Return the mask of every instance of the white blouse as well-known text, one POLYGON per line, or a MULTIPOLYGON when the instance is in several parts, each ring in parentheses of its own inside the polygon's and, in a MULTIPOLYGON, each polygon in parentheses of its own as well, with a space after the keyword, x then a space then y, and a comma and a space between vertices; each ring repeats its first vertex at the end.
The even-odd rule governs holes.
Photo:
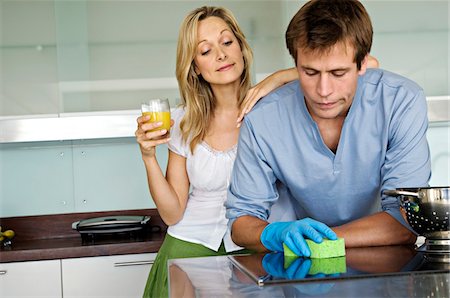
POLYGON ((168 146, 171 151, 186 158, 186 164, 187 172, 191 186, 186 208, 183 218, 176 224, 169 227, 167 232, 172 236, 179 239, 203 245, 217 252, 223 239, 226 252, 237 251, 242 248, 233 243, 229 230, 227 226, 228 220, 225 216, 226 209, 224 203, 227 197, 227 190, 234 161, 236 157, 237 145, 225 151, 218 151, 210 147, 206 142, 202 142, 197 145, 192 155, 189 146, 189 142, 184 143, 182 140, 179 125, 184 113, 184 109, 180 107, 174 110, 171 117, 175 122, 171 130, 171 139, 168 146))

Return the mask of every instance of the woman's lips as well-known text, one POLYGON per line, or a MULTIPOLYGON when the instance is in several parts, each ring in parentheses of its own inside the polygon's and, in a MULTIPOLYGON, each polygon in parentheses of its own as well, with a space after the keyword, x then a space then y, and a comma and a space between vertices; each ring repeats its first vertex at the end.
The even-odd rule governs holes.
POLYGON ((227 65, 226 65, 222 67, 220 67, 217 71, 221 72, 222 71, 226 71, 233 67, 235 65, 233 64, 229 64, 227 65))

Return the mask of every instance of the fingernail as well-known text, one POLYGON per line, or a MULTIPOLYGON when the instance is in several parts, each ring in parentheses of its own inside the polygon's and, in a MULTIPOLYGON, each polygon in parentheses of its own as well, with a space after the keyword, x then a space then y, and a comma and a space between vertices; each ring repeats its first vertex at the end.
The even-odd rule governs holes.
POLYGON ((308 250, 304 250, 303 253, 303 254, 305 257, 309 257, 310 256, 310 252, 308 250))
POLYGON ((163 122, 157 122, 158 127, 159 126, 163 124, 163 122))
POLYGON ((160 129, 161 134, 164 134, 168 131, 166 129, 162 129, 161 131, 160 129))

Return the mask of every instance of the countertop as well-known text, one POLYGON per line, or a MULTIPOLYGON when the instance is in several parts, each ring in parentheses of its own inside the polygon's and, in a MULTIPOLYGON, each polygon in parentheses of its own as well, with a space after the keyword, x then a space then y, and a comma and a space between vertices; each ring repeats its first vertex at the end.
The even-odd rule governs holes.
POLYGON ((12 245, 0 248, 0 263, 71 258, 82 257, 107 256, 114 255, 144 253, 152 253, 158 251, 164 239, 167 226, 163 223, 155 209, 146 209, 142 210, 133 210, 86 213, 79 213, 21 217, 1 218, 0 225, 5 229, 13 229, 17 235, 12 239, 12 245), (79 233, 71 227, 72 223, 82 219, 105 216, 124 215, 147 215, 151 216, 149 224, 153 228, 143 233, 136 234, 108 235, 103 235, 99 237, 89 238, 83 241, 79 233))
MULTIPOLYGON (((233 263, 229 256, 209 257, 169 260, 169 288, 170 294, 176 297, 192 296, 199 297, 306 297, 312 296, 322 297, 449 297, 450 263, 441 264, 431 270, 422 263, 417 268, 417 256, 421 255, 409 247, 393 246, 391 247, 377 247, 346 250, 346 258, 347 272, 363 272, 363 274, 347 277, 345 273, 325 276, 315 280, 305 280, 301 269, 294 271, 290 270, 292 265, 283 271, 288 275, 297 275, 295 279, 273 284, 259 285, 233 263)), ((268 275, 266 269, 271 270, 278 265, 284 266, 283 262, 264 267, 263 263, 264 255, 259 259, 253 254, 246 264, 260 272, 262 276, 268 275)))

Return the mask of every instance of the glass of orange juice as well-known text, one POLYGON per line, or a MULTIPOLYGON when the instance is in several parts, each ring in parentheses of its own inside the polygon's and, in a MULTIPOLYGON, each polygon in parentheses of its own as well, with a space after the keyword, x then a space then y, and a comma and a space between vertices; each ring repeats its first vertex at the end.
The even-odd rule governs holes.
POLYGON ((150 99, 141 104, 142 116, 149 115, 151 119, 146 122, 162 122, 162 126, 161 126, 149 131, 153 131, 165 129, 168 130, 166 134, 161 136, 160 138, 165 138, 169 136, 170 128, 170 107, 169 102, 167 98, 158 98, 154 99, 150 99))

